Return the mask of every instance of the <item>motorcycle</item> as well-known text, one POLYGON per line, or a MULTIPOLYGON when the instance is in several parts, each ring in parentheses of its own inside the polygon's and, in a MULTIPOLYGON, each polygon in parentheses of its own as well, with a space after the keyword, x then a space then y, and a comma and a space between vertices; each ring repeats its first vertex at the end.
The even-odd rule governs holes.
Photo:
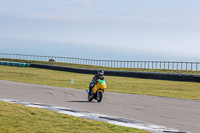
POLYGON ((97 102, 101 102, 102 98, 103 98, 103 94, 107 86, 106 87, 106 82, 103 80, 98 80, 97 84, 95 84, 95 85, 92 89, 91 95, 89 95, 89 91, 87 88, 86 90, 88 94, 88 101, 90 102, 94 99, 98 100, 97 101, 97 102))

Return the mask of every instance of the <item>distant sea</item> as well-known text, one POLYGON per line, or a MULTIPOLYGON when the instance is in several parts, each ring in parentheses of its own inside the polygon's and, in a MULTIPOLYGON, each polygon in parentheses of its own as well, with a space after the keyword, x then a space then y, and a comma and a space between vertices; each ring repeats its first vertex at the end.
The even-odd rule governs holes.
POLYGON ((127 50, 122 50, 113 48, 109 48, 100 46, 93 46, 73 44, 68 44, 44 43, 27 42, 13 41, 4 41, 0 40, 0 53, 22 54, 34 55, 51 56, 71 57, 80 58, 93 59, 106 60, 110 60, 141 61, 187 61, 192 62, 190 61, 196 62, 200 61, 198 58, 193 58, 187 55, 182 56, 182 55, 175 56, 168 54, 170 55, 164 55, 149 51, 148 53, 146 52, 134 50, 130 50, 128 47, 127 50))

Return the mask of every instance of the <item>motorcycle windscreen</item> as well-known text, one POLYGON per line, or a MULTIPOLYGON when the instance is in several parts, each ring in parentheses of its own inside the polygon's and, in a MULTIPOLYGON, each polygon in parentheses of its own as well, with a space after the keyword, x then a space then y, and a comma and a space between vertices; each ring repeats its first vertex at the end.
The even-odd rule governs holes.
POLYGON ((105 84, 105 81, 104 80, 100 80, 98 81, 102 84, 105 84))
POLYGON ((103 80, 99 80, 99 82, 101 85, 102 86, 99 88, 104 89, 106 88, 106 82, 103 80))

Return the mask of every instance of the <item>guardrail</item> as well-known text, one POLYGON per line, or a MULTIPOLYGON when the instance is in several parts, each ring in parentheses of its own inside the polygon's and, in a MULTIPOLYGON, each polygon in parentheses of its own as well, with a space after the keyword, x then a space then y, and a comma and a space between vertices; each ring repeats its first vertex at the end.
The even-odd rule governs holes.
MULTIPOLYGON (((175 81, 179 81, 196 82, 200 82, 200 75, 188 74, 184 74, 166 73, 159 73, 143 72, 125 71, 119 71, 105 70, 105 75, 108 76, 113 76, 130 77, 138 78, 151 79, 166 80, 175 81)), ((40 64, 30 64, 30 67, 37 68, 46 69, 62 71, 72 72, 86 74, 96 74, 98 70, 90 69, 85 69, 75 68, 59 66, 55 66, 40 64)))
POLYGON ((106 67, 121 68, 134 68, 153 69, 159 69, 178 70, 195 71, 199 71, 200 69, 200 62, 181 62, 163 61, 129 61, 111 60, 100 60, 88 59, 80 58, 66 57, 50 56, 32 55, 18 54, 0 53, 0 58, 20 59, 23 60, 42 61, 53 61, 63 63, 79 64, 86 65, 90 65, 106 67))

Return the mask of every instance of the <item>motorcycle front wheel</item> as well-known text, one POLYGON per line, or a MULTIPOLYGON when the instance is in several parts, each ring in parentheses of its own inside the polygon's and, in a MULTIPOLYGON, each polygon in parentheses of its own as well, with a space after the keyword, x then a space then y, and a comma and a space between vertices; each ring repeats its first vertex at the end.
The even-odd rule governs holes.
POLYGON ((97 102, 101 102, 101 101, 103 97, 103 95, 101 91, 99 92, 97 92, 97 102))

